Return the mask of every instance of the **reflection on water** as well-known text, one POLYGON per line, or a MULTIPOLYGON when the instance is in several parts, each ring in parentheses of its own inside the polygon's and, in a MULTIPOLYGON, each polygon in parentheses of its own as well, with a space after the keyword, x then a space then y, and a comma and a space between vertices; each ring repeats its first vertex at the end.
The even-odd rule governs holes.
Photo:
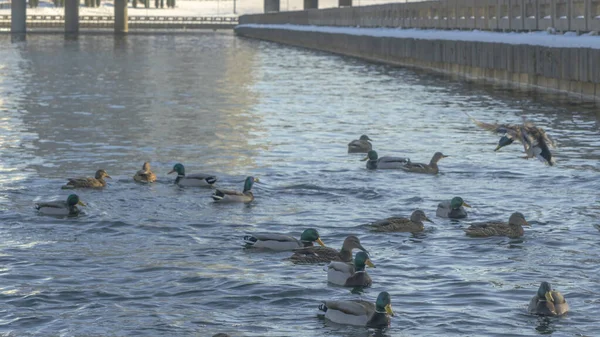
POLYGON ((61 35, 31 35, 26 41, 10 43, 8 35, 0 48, 0 299, 4 309, 0 315, 0 333, 10 335, 211 335, 219 331, 238 336, 426 336, 578 334, 593 335, 597 329, 592 291, 599 280, 597 242, 599 145, 597 106, 571 103, 563 97, 463 82, 454 79, 274 44, 238 38, 227 32, 182 35, 88 36, 65 40, 61 35), (290 254, 246 251, 240 247, 243 234, 256 231, 289 233, 296 238, 307 227, 317 228, 326 244, 338 249, 346 235, 357 234, 378 268, 369 271, 374 286, 358 293, 328 284, 321 266, 295 266, 284 260, 290 254), (483 121, 517 123, 523 115, 543 127, 558 143, 556 167, 546 167, 537 161, 520 159, 522 149, 518 143, 493 152, 499 137, 473 126, 463 111, 483 121), (389 330, 377 331, 336 325, 316 317, 320 300, 361 298, 372 302, 382 290, 390 292, 396 313, 389 330), (465 222, 438 218, 421 233, 368 233, 360 225, 389 215, 408 216, 418 207, 432 218, 438 202, 459 195, 473 206, 465 222), (412 175, 393 171, 366 171, 360 155, 347 155, 346 143, 362 134, 368 134, 380 155, 408 156, 415 162, 427 162, 437 150, 451 156, 441 161, 439 176, 412 175), (113 177, 104 191, 76 191, 86 204, 83 217, 62 219, 38 216, 33 209, 34 201, 64 199, 68 192, 59 190, 69 176, 89 176, 102 167, 113 177), (177 161, 185 164, 187 173, 204 172, 218 175, 218 186, 241 190, 245 175, 261 177, 254 189, 256 199, 251 205, 222 205, 211 202, 211 189, 177 188, 166 174, 177 161), (471 221, 506 220, 513 211, 521 211, 532 225, 522 239, 471 239, 462 231, 471 221), (526 314, 526 306, 542 279, 550 282, 566 295, 573 312, 562 318, 540 319, 526 314), (135 184, 131 176, 148 160, 159 179, 152 185, 135 184))

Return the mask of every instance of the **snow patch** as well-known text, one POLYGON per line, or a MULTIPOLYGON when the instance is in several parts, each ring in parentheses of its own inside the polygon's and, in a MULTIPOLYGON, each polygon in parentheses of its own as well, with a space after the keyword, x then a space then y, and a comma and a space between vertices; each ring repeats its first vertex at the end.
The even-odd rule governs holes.
POLYGON ((245 24, 236 26, 240 28, 283 29, 285 30, 319 32, 323 33, 381 37, 404 38, 410 38, 428 40, 448 40, 481 42, 534 45, 551 47, 600 49, 600 37, 596 36, 586 35, 577 36, 576 34, 554 35, 551 32, 545 31, 518 33, 514 32, 506 33, 483 31, 440 30, 430 29, 409 29, 387 28, 366 28, 322 26, 292 25, 287 24, 281 25, 273 25, 245 24))

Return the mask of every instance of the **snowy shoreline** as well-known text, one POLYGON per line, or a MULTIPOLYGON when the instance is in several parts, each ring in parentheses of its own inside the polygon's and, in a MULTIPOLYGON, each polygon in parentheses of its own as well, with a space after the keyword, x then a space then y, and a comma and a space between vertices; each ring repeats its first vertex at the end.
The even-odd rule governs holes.
POLYGON ((241 28, 280 29, 287 30, 315 32, 364 36, 401 38, 410 38, 428 40, 450 40, 497 43, 534 45, 539 46, 573 48, 583 48, 600 49, 600 36, 588 35, 576 35, 575 33, 557 34, 551 34, 545 31, 530 32, 513 32, 507 33, 472 30, 474 31, 451 30, 420 29, 410 28, 405 29, 395 28, 371 28, 349 27, 317 26, 311 26, 283 24, 243 24, 236 27, 241 28))

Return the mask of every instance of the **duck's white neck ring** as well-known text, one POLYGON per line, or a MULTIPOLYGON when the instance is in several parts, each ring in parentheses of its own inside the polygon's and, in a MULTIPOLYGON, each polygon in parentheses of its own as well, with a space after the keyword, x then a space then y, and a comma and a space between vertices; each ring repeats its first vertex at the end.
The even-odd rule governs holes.
POLYGON ((385 311, 381 311, 375 310, 376 313, 384 314, 388 313, 385 311))

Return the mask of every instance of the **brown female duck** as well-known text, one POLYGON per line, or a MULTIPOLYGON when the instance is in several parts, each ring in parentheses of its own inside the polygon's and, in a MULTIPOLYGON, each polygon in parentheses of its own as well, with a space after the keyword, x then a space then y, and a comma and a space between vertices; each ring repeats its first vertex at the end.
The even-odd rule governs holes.
POLYGON ((367 225, 371 231, 380 232, 419 232, 424 230, 424 226, 423 221, 432 222, 425 214, 422 210, 415 210, 411 215, 410 219, 401 217, 392 217, 376 221, 367 225))
POLYGON ((341 250, 339 251, 329 247, 317 246, 301 248, 295 250, 293 255, 289 258, 293 263, 298 264, 327 263, 333 261, 352 262, 352 250, 356 248, 368 253, 366 249, 362 246, 358 237, 351 235, 344 240, 341 250))
POLYGON ((149 162, 145 162, 141 170, 137 171, 133 178, 136 182, 145 183, 151 183, 156 181, 156 175, 150 170, 150 166, 149 162))
POLYGON ((480 237, 503 236, 514 238, 520 237, 524 235, 524 231, 522 226, 530 226, 528 222, 525 219, 523 214, 519 212, 514 212, 509 218, 508 223, 496 222, 491 222, 474 224, 465 229, 466 235, 473 237, 480 237))
POLYGON ((430 174, 436 175, 439 171, 437 163, 443 158, 447 158, 448 156, 440 152, 436 152, 431 159, 429 164, 419 163, 415 163, 409 162, 400 168, 407 172, 430 174))
POLYGON ((106 182, 103 178, 111 178, 104 169, 101 169, 96 171, 94 179, 90 177, 72 178, 68 178, 69 182, 65 185, 60 188, 64 189, 85 188, 102 188, 106 186, 106 182))

